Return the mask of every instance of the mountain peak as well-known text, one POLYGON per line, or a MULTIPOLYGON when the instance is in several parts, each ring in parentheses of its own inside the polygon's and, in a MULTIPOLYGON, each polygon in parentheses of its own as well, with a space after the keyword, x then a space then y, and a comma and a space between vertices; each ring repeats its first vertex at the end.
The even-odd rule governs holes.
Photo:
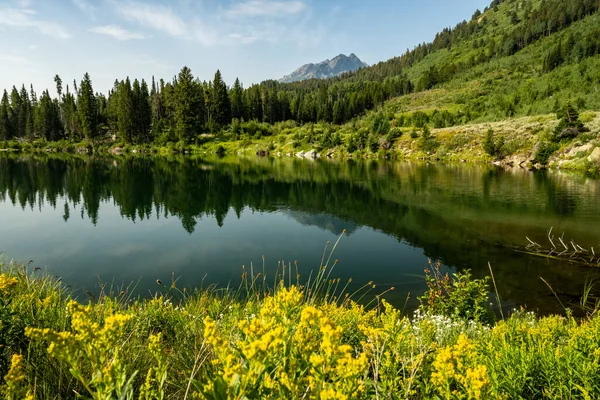
POLYGON ((344 54, 340 54, 332 59, 328 59, 315 64, 311 63, 303 65, 291 74, 285 76, 279 80, 280 82, 287 83, 311 79, 324 79, 334 77, 342 74, 346 72, 350 72, 369 66, 363 62, 352 52, 349 57, 344 54))

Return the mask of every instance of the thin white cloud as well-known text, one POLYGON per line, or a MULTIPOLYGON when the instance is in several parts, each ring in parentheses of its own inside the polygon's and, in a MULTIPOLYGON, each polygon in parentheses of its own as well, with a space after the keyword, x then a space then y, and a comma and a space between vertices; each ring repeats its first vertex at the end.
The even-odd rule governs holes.
POLYGON ((137 2, 128 2, 124 3, 115 3, 116 9, 119 15, 124 19, 130 22, 134 22, 146 27, 159 31, 165 32, 169 35, 179 37, 185 35, 187 31, 187 27, 185 22, 168 8, 163 6, 146 4, 137 2))
POLYGON ((234 42, 238 42, 244 44, 251 44, 261 40, 260 36, 246 35, 238 33, 232 33, 227 36, 234 42))
POLYGON ((96 7, 91 4, 91 3, 85 0, 71 0, 74 5, 83 13, 87 15, 92 18, 95 18, 96 8, 96 7))
POLYGON ((251 0, 233 4, 227 11, 228 16, 252 17, 263 16, 275 17, 296 14, 300 13, 307 9, 307 5, 302 1, 295 0, 293 1, 279 1, 257 0, 251 0))
MULTIPOLYGON (((260 42, 306 42, 306 38, 297 31, 305 32, 305 36, 315 36, 307 31, 314 30, 314 21, 310 20, 309 25, 313 28, 309 30, 306 19, 310 16, 310 9, 304 1, 296 0, 280 1, 260 0, 245 0, 235 3, 228 8, 220 8, 210 11, 202 8, 196 3, 178 3, 180 8, 173 8, 162 5, 142 3, 134 0, 119 2, 112 0, 113 9, 122 20, 184 40, 196 42, 207 47, 222 45, 248 45, 260 42), (284 21, 277 18, 287 16, 284 21)), ((106 34, 112 34, 116 37, 117 33, 100 32, 106 34)))
POLYGON ((30 66, 34 64, 28 59, 24 57, 15 55, 4 54, 0 54, 0 62, 12 64, 18 66, 30 66))
POLYGON ((25 29, 31 29, 39 33, 61 39, 66 39, 71 37, 68 31, 61 25, 54 22, 46 21, 35 18, 36 13, 32 10, 28 9, 21 9, 6 7, 0 7, 0 26, 25 29))
POLYGON ((139 40, 146 39, 149 37, 140 33, 132 32, 115 25, 107 25, 105 26, 98 26, 90 29, 90 31, 99 34, 106 35, 121 41, 134 40, 139 40))

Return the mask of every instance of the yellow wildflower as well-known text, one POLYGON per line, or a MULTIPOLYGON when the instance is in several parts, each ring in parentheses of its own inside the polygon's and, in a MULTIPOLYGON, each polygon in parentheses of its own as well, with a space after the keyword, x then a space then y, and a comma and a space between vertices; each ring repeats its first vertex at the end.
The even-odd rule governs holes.
POLYGON ((6 295, 8 294, 10 289, 12 289, 18 282, 17 278, 4 274, 0 274, 0 294, 6 295))

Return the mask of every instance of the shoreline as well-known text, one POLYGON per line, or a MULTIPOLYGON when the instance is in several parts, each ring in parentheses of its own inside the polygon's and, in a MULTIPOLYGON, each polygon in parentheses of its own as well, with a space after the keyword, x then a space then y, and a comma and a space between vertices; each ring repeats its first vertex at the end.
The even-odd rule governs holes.
POLYGON ((348 125, 335 127, 335 135, 339 135, 338 144, 332 147, 316 145, 307 139, 297 139, 308 133, 307 129, 318 133, 332 128, 325 123, 286 129, 276 135, 253 138, 243 135, 237 139, 227 132, 221 135, 201 134, 195 143, 170 142, 163 146, 152 144, 124 144, 113 138, 75 143, 64 141, 53 142, 20 140, 0 143, 0 152, 39 153, 100 154, 120 155, 125 154, 182 154, 256 156, 307 159, 366 159, 430 162, 439 162, 455 164, 489 164, 506 168, 520 168, 534 170, 549 169, 594 175, 600 174, 600 112, 587 112, 582 114, 589 131, 574 139, 557 144, 557 148, 546 160, 545 165, 536 161, 536 154, 558 121, 553 115, 523 117, 495 122, 484 122, 431 130, 428 146, 424 146, 423 132, 413 128, 398 128, 398 137, 385 149, 381 146, 375 151, 367 145, 350 152, 348 148, 354 132, 348 125), (487 131, 492 131, 495 138, 501 138, 503 145, 502 154, 498 157, 491 156, 483 149, 487 131))

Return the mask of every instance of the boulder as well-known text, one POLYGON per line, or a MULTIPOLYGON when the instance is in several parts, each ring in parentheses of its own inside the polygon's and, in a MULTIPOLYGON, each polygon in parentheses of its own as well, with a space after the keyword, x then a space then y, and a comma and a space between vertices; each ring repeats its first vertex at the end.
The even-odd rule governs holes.
POLYGON ((294 155, 298 158, 303 158, 305 154, 305 153, 301 151, 297 153, 294 155))
POLYGON ((319 157, 320 155, 314 149, 309 151, 305 153, 304 154, 304 158, 314 159, 319 157))
POLYGON ((110 151, 112 154, 119 155, 123 153, 123 151, 122 147, 114 147, 113 149, 112 147, 110 151))
POLYGON ((593 151, 588 157, 587 160, 590 162, 600 163, 600 147, 596 147, 593 151))
POLYGON ((582 152, 586 153, 593 149, 594 147, 593 143, 589 143, 581 146, 576 146, 570 149, 566 154, 567 157, 575 157, 578 153, 582 153, 582 152))

